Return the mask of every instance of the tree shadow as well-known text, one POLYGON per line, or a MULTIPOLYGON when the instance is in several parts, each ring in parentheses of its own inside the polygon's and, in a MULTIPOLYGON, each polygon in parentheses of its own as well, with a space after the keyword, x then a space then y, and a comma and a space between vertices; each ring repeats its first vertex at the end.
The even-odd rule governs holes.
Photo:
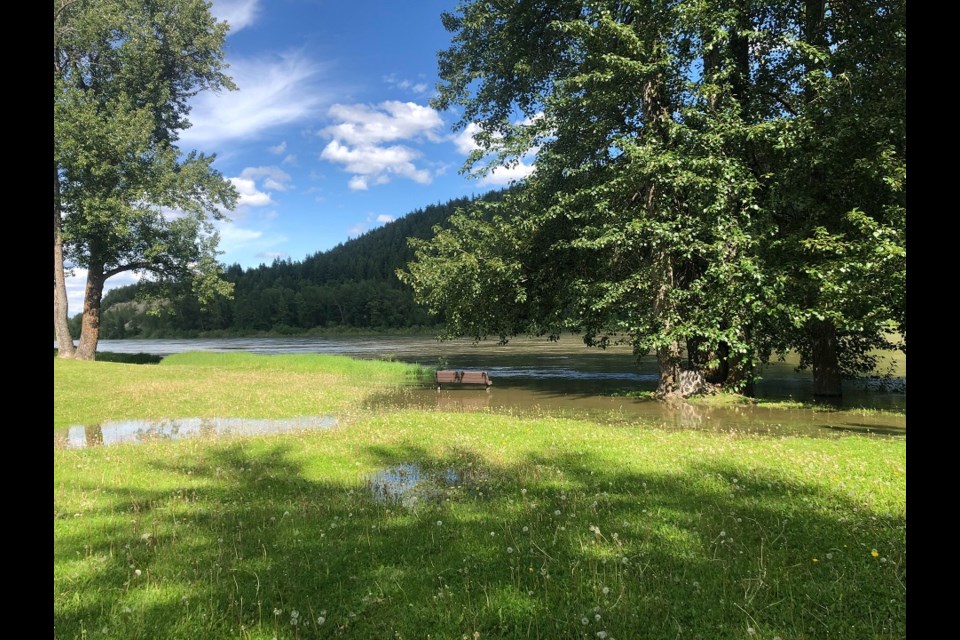
POLYGON ((463 442, 436 455, 419 446, 370 444, 355 452, 356 459, 305 460, 286 438, 257 449, 238 442, 204 450, 201 455, 152 461, 150 471, 179 481, 166 488, 85 487, 100 494, 97 508, 55 525, 55 636, 71 637, 365 637, 504 638, 663 637, 742 638, 752 629, 756 637, 902 637, 905 633, 905 517, 869 508, 843 491, 756 464, 748 469, 702 462, 675 472, 636 474, 592 453, 538 453, 504 466, 463 442), (379 485, 399 468, 413 474, 386 492, 379 485))

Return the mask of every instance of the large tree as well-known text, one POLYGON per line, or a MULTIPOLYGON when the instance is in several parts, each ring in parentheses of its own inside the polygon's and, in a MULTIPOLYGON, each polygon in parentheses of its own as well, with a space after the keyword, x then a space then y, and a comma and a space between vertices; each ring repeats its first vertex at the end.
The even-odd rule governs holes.
POLYGON ((488 213, 464 214, 432 243, 421 243, 406 278, 433 310, 446 313, 454 333, 511 335, 523 331, 552 334, 565 328, 583 332, 587 343, 603 345, 612 339, 629 339, 638 355, 655 352, 660 366, 660 395, 687 394, 705 391, 709 382, 744 385, 757 355, 750 339, 766 312, 765 287, 754 249, 766 221, 753 213, 757 179, 742 151, 750 132, 740 115, 744 67, 738 11, 713 9, 700 2, 533 1, 523 2, 468 2, 443 19, 454 35, 452 48, 440 54, 441 83, 437 107, 463 107, 459 128, 475 130, 479 149, 470 160, 472 166, 492 154, 495 164, 509 164, 528 153, 536 152, 536 172, 488 213), (477 299, 498 301, 481 314, 477 299))
POLYGON ((460 129, 475 131, 478 147, 466 167, 482 172, 536 153, 536 172, 500 203, 467 210, 432 242, 417 244, 417 257, 404 276, 430 308, 446 315, 453 335, 552 333, 566 328, 584 332, 587 343, 602 344, 615 335, 630 340, 638 354, 655 353, 660 366, 660 395, 696 393, 712 382, 739 387, 749 382, 755 363, 775 351, 799 350, 803 365, 813 364, 815 394, 838 395, 841 374, 870 368, 869 348, 883 345, 884 332, 904 330, 904 7, 902 0, 829 3, 824 0, 728 1, 497 0, 463 3, 443 20, 454 36, 451 48, 440 53, 439 108, 461 107, 460 129))
POLYGON ((176 144, 179 132, 188 126, 189 99, 201 91, 234 88, 224 69, 222 49, 228 25, 216 21, 204 0, 54 0, 54 236, 55 332, 63 356, 72 356, 72 338, 68 333, 64 265, 87 269, 82 328, 76 357, 94 359, 99 336, 100 306, 105 280, 126 270, 148 274, 153 282, 187 284, 202 298, 229 291, 229 285, 221 279, 212 222, 235 205, 237 194, 231 183, 212 167, 213 157, 193 152, 183 154, 176 144))

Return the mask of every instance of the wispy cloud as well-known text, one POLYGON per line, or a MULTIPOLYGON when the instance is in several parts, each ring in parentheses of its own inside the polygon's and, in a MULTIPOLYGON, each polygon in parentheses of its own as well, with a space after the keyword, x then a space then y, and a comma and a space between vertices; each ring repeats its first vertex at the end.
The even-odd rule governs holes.
POLYGON ((329 109, 328 115, 338 122, 321 130, 320 135, 331 139, 320 155, 321 159, 343 166, 344 170, 353 175, 347 184, 351 190, 366 190, 372 185, 388 183, 392 176, 402 176, 421 184, 430 184, 432 177, 430 171, 416 166, 415 162, 423 153, 403 144, 384 145, 391 142, 408 141, 420 142, 425 139, 435 143, 443 140, 440 132, 444 125, 439 113, 431 108, 409 102, 388 101, 375 105, 356 104, 352 105, 336 104, 329 109))
POLYGON ((218 20, 225 21, 230 25, 230 34, 235 33, 253 24, 258 16, 260 8, 259 4, 259 0, 214 0, 212 4, 212 13, 218 20))
POLYGON ((184 146, 198 148, 221 146, 231 141, 253 139, 276 127, 308 120, 316 115, 324 103, 328 101, 328 94, 318 86, 316 81, 322 70, 321 66, 300 53, 293 52, 261 59, 231 60, 228 72, 238 87, 237 91, 216 93, 206 92, 197 96, 193 102, 190 118, 193 126, 182 132, 181 141, 184 146))
POLYGON ((269 152, 275 155, 281 155, 287 150, 287 145, 286 140, 276 145, 267 148, 269 152))
POLYGON ((420 95, 427 93, 429 89, 429 85, 422 80, 414 81, 407 79, 398 78, 396 74, 390 74, 382 77, 383 81, 390 86, 413 94, 420 95))
POLYGON ((394 221, 395 219, 393 216, 385 214, 381 214, 377 216, 376 220, 378 223, 385 224, 394 221))
POLYGON ((264 166, 260 167, 248 167, 243 170, 240 177, 255 180, 263 178, 263 188, 276 191, 288 191, 291 187, 291 176, 284 171, 276 167, 264 166))

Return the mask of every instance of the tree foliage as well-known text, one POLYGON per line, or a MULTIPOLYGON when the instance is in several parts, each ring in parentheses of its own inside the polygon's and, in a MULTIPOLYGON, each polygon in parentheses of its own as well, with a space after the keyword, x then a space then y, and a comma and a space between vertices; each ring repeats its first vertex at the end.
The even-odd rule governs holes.
POLYGON ((424 302, 453 320, 452 335, 553 334, 562 329, 581 331, 590 345, 626 338, 638 354, 656 353, 661 367, 660 394, 703 392, 710 382, 740 387, 748 383, 755 364, 773 352, 798 347, 817 375, 846 349, 846 362, 857 368, 883 328, 904 330, 902 295, 879 299, 885 283, 903 292, 904 167, 903 2, 830 3, 807 0, 703 2, 699 0, 533 0, 522 2, 464 2, 443 20, 453 35, 451 47, 438 55, 441 80, 436 108, 459 108, 458 130, 476 130, 478 147, 464 169, 481 173, 536 153, 536 171, 499 203, 475 207, 454 218, 456 231, 440 231, 432 241, 416 243, 416 257, 403 275, 424 302))
MULTIPOLYGON (((236 190, 212 165, 214 158, 197 152, 182 153, 176 144, 179 132, 188 126, 189 99, 201 91, 234 88, 224 71, 222 51, 227 25, 216 22, 203 0, 54 0, 54 38, 55 316, 66 316, 67 308, 57 309, 57 247, 62 242, 62 260, 68 264, 88 271, 78 357, 93 359, 98 341, 103 283, 112 276, 129 270, 144 273, 157 284, 186 284, 204 299, 229 292, 230 288, 220 277, 212 220, 222 218, 236 201, 236 190)), ((70 337, 57 335, 63 345, 70 337)))

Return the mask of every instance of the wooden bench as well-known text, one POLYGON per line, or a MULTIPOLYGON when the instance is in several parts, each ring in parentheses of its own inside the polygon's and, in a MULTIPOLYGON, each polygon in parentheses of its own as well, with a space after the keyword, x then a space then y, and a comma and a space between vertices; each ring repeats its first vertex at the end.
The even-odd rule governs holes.
POLYGON ((493 384, 492 381, 486 372, 473 371, 439 370, 435 372, 435 382, 439 391, 443 385, 458 387, 480 385, 487 389, 493 384))

